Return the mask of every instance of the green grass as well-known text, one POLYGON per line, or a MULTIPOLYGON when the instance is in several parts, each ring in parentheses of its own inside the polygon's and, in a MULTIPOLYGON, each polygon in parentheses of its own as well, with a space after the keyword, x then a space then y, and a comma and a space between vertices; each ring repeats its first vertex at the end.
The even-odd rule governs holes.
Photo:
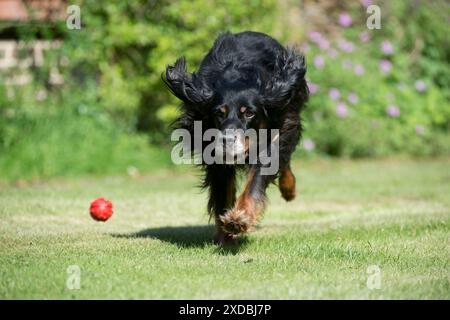
POLYGON ((127 131, 123 124, 119 124, 109 116, 96 111, 85 111, 81 114, 77 111, 69 109, 35 115, 22 115, 13 121, 3 118, 0 109, 0 183, 15 181, 38 181, 56 177, 76 177, 83 174, 96 175, 108 175, 120 173, 125 173, 129 170, 148 172, 163 167, 167 168, 170 163, 170 148, 165 149, 148 143, 148 136, 127 131))
POLYGON ((298 197, 293 203, 284 203, 275 187, 269 189, 270 204, 259 228, 244 241, 241 247, 227 250, 219 249, 211 243, 213 229, 205 213, 205 195, 193 187, 197 181, 194 173, 161 171, 156 174, 136 178, 126 177, 59 179, 33 186, 3 187, 0 192, 0 298, 62 298, 67 299, 90 298, 118 298, 269 299, 325 298, 388 299, 450 299, 450 159, 436 160, 329 161, 321 160, 296 162, 294 166, 298 183, 298 197), (114 216, 106 223, 93 222, 87 211, 90 201, 101 196, 112 199, 115 207, 114 216), (69 290, 66 286, 68 265, 78 265, 81 270, 81 289, 69 290), (367 267, 377 264, 381 271, 381 289, 367 289, 367 267))

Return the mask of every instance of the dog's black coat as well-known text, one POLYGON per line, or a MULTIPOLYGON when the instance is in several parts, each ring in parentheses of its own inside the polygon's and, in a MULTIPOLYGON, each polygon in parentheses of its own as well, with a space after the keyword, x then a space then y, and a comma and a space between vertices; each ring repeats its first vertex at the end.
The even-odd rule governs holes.
POLYGON ((167 67, 164 80, 171 92, 183 102, 182 115, 176 123, 179 128, 185 128, 193 134, 194 121, 202 121, 203 131, 213 127, 222 130, 230 128, 236 129, 263 128, 280 130, 279 142, 280 168, 278 175, 264 176, 259 174, 259 164, 251 165, 251 174, 244 192, 235 204, 235 184, 236 166, 214 164, 205 166, 204 187, 209 188, 209 197, 208 207, 210 214, 215 215, 218 228, 218 240, 222 243, 238 234, 246 231, 256 222, 257 208, 263 206, 266 187, 279 176, 286 181, 280 181, 280 188, 284 197, 289 201, 293 196, 295 181, 289 167, 290 157, 300 139, 302 129, 300 113, 308 97, 308 90, 305 78, 306 68, 304 58, 292 49, 286 49, 275 40, 265 34, 254 32, 244 32, 236 34, 226 33, 219 37, 203 60, 198 71, 191 74, 187 73, 184 58, 178 59, 174 65, 167 67))

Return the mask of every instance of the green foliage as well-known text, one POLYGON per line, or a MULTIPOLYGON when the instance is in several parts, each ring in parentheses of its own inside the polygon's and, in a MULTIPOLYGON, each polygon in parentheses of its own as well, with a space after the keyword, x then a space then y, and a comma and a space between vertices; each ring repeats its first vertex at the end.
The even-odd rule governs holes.
POLYGON ((148 140, 144 135, 128 132, 109 116, 103 112, 89 109, 83 102, 76 102, 76 108, 67 104, 64 109, 47 103, 45 111, 41 110, 23 110, 11 108, 0 109, 3 115, 0 119, 0 141, 2 152, 0 159, 0 181, 27 179, 38 179, 45 177, 92 174, 108 174, 125 173, 133 174, 165 166, 169 163, 169 150, 163 152, 155 147, 149 146, 148 140))
MULTIPOLYGON (((309 43, 304 47, 309 64, 308 75, 311 92, 311 99, 305 115, 306 123, 306 138, 316 146, 315 151, 337 156, 359 157, 380 156, 396 153, 404 153, 420 156, 450 154, 450 107, 449 100, 450 96, 448 80, 450 76, 448 61, 444 57, 449 54, 448 42, 444 41, 446 24, 446 17, 441 15, 441 11, 436 10, 437 2, 429 6, 422 4, 419 8, 413 3, 395 2, 386 3, 382 8, 382 12, 389 12, 383 17, 381 30, 369 30, 365 28, 366 13, 364 8, 358 7, 349 12, 352 19, 352 26, 339 27, 337 36, 314 32, 308 33, 309 43), (441 39, 444 45, 437 45, 441 39)), ((441 9, 449 4, 440 3, 441 9)))
POLYGON ((109 1, 107 5, 94 0, 81 1, 84 27, 82 31, 68 33, 70 41, 66 46, 68 51, 77 51, 70 60, 79 61, 88 66, 90 75, 94 72, 102 75, 99 84, 99 96, 102 106, 130 124, 136 124, 138 129, 152 132, 165 130, 167 126, 177 115, 176 108, 178 101, 170 95, 160 79, 166 65, 171 64, 180 56, 185 55, 191 69, 196 67, 211 45, 216 36, 225 31, 241 31, 247 29, 259 30, 270 33, 274 28, 276 0, 256 0, 245 2, 236 0, 224 1, 185 0, 181 1, 145 1, 141 0, 123 1, 119 0, 109 1))
POLYGON ((29 118, 22 118, 18 120, 22 129, 18 131, 10 126, 9 139, 10 147, 5 155, 0 158, 0 176, 2 180, 37 179, 44 177, 91 174, 124 174, 128 173, 132 174, 164 166, 169 162, 169 152, 163 153, 154 147, 149 147, 146 137, 126 134, 116 129, 114 123, 103 115, 93 116, 63 114, 52 116, 44 116, 29 118))
POLYGON ((448 13, 450 9, 450 4, 446 0, 423 1, 385 1, 384 5, 385 9, 384 12, 388 13, 386 18, 389 24, 386 24, 382 34, 392 38, 398 43, 398 49, 407 54, 408 66, 413 76, 430 79, 445 91, 446 98, 450 98, 448 88, 450 88, 450 66, 448 62, 450 58, 450 42, 448 39, 448 13))
POLYGON ((0 28, 15 28, 21 40, 63 38, 61 49, 46 53, 46 65, 31 69, 33 82, 24 86, 6 86, 7 80, 16 75, 18 70, 2 71, 0 81, 0 179, 15 179, 70 174, 123 172, 128 165, 144 170, 167 160, 169 151, 151 145, 169 145, 169 124, 176 118, 178 101, 170 95, 160 78, 166 66, 185 54, 190 70, 194 70, 220 32, 252 30, 266 32, 286 44, 288 38, 294 44, 304 44, 305 27, 315 31, 315 19, 297 17, 296 13, 322 9, 327 11, 326 29, 322 23, 317 29, 331 47, 323 48, 309 37, 309 50, 305 50, 309 67, 307 75, 310 85, 319 87, 312 95, 305 115, 305 135, 303 155, 308 154, 354 157, 382 156, 397 153, 425 156, 450 154, 449 43, 446 36, 448 3, 444 1, 382 1, 382 30, 366 29, 366 10, 360 3, 325 5, 308 3, 303 6, 293 1, 255 0, 245 2, 234 0, 140 0, 100 2, 96 0, 80 0, 82 30, 67 30, 64 20, 51 26, 39 24, 16 25, 0 24, 0 28), (347 27, 338 26, 338 16, 346 11, 351 16, 353 24, 347 27), (63 84, 54 85, 51 75, 57 65, 65 80, 63 84), (381 59, 393 65, 386 74, 379 70, 381 59), (393 47, 393 52, 386 55, 380 47, 387 40, 393 47), (339 89, 340 99, 334 100, 328 95, 331 88, 339 89), (363 31, 371 38, 366 42, 358 40, 363 31), (319 55, 325 60, 323 69, 315 60, 319 55), (364 74, 354 74, 357 66, 364 69, 364 74), (330 48, 336 49, 337 57, 330 53, 330 48), (354 48, 349 50, 349 41, 354 48))
MULTIPOLYGON (((9 74, 3 74, 0 98, 0 180, 94 173, 107 173, 124 172, 129 165, 143 170, 169 163, 170 150, 149 145, 148 142, 169 143, 168 125, 177 115, 178 101, 169 94, 160 77, 166 66, 185 54, 191 68, 197 65, 218 34, 227 30, 236 31, 251 29, 270 33, 275 22, 276 0, 255 0, 245 3, 236 0, 224 1, 113 0, 106 3, 93 0, 80 0, 82 30, 65 30, 65 23, 55 24, 53 32, 63 35, 62 47, 46 57, 46 66, 33 70, 33 83, 22 87, 6 87, 3 80, 14 75, 17 70, 10 70, 9 74), (51 85, 50 72, 56 65, 65 78, 64 85, 51 85)), ((32 40, 37 36, 52 39, 52 32, 47 28, 28 28, 19 26, 21 39, 32 40)))

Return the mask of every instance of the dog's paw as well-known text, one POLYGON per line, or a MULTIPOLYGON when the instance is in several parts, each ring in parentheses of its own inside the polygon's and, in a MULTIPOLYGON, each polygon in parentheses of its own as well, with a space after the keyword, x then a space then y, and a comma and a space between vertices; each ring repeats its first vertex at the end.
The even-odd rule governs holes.
POLYGON ((254 220, 247 214, 245 210, 239 209, 232 209, 227 211, 224 215, 220 217, 222 224, 222 230, 227 234, 233 236, 237 236, 244 233, 248 232, 252 226, 254 220))
POLYGON ((295 189, 291 188, 280 188, 281 194, 284 199, 289 202, 295 199, 296 195, 295 189))
POLYGON ((218 230, 214 237, 214 242, 216 245, 225 246, 233 246, 237 244, 237 240, 235 236, 228 234, 227 234, 221 229, 219 230, 218 230))

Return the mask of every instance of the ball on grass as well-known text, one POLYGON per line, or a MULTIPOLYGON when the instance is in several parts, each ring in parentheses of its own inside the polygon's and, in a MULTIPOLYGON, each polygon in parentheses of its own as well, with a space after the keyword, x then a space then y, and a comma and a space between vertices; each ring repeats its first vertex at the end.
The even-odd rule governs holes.
POLYGON ((113 212, 113 207, 112 202, 108 201, 103 198, 99 198, 91 202, 90 210, 90 214, 93 219, 97 221, 103 221, 103 222, 107 220, 112 216, 113 212))

